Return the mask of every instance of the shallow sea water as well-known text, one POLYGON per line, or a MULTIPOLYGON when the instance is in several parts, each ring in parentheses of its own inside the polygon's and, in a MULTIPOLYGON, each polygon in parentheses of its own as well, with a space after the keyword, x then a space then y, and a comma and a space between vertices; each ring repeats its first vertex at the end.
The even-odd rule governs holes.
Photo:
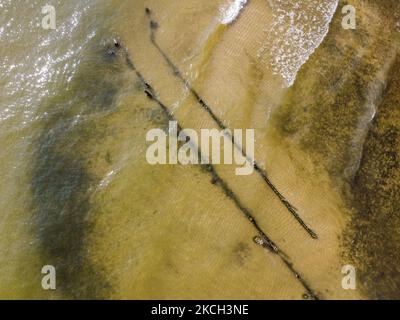
MULTIPOLYGON (((339 238, 351 218, 350 208, 328 170, 316 164, 320 158, 299 143, 298 135, 307 135, 309 128, 289 139, 279 124, 297 103, 288 102, 293 96, 300 101, 308 101, 297 95, 296 79, 302 67, 314 53, 319 58, 319 48, 329 34, 331 22, 339 23, 338 1, 300 1, 295 5, 290 1, 257 0, 179 1, 152 0, 120 1, 91 0, 75 1, 0 1, 1 14, 0 28, 0 191, 0 298, 101 298, 268 299, 304 299, 314 294, 321 298, 358 298, 364 294, 341 290, 342 247, 339 238), (256 159, 280 191, 296 206, 302 217, 319 235, 319 240, 312 239, 257 174, 245 177, 234 176, 234 166, 216 166, 216 171, 250 212, 264 231, 286 254, 293 267, 289 268, 279 256, 254 243, 253 238, 259 234, 231 197, 199 166, 151 166, 146 161, 146 133, 153 128, 166 128, 168 120, 158 104, 147 97, 140 79, 127 63, 127 55, 183 127, 197 129, 218 127, 186 86, 175 74, 152 42, 146 8, 150 9, 156 25, 155 41, 228 128, 254 128, 256 137, 256 159), (43 265, 55 265, 57 272, 57 291, 44 291, 41 287, 43 265), (57 15, 57 30, 41 29, 41 7, 46 4, 54 5, 57 15), (297 279, 293 270, 300 274, 305 283, 297 279), (116 50, 113 42, 118 41, 122 47, 116 50)), ((380 68, 384 82, 390 65, 380 68)), ((371 122, 366 111, 355 117, 371 122)))

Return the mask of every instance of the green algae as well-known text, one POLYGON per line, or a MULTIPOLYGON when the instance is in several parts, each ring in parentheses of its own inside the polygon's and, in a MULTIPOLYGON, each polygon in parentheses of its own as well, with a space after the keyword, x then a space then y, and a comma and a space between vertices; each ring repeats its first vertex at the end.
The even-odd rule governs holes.
MULTIPOLYGON (((348 205, 350 222, 343 236, 343 263, 350 260, 357 268, 359 289, 365 297, 377 299, 399 299, 400 271, 398 264, 400 258, 399 237, 400 223, 398 211, 399 195, 399 136, 400 120, 398 111, 399 105, 399 62, 398 58, 399 38, 395 17, 400 11, 400 7, 398 1, 365 1, 354 4, 358 12, 358 22, 356 30, 351 31, 341 28, 341 14, 339 9, 332 22, 330 31, 324 41, 307 63, 302 68, 293 87, 289 89, 282 103, 273 115, 272 121, 278 131, 286 140, 299 146, 312 158, 315 164, 328 172, 348 205)), ((339 7, 345 5, 346 1, 341 1, 339 7)))

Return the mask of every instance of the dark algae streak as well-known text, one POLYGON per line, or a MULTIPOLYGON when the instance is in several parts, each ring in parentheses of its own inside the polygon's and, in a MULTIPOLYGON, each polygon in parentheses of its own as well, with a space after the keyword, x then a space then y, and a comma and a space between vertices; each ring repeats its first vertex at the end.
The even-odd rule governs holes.
POLYGON ((359 282, 363 284, 361 288, 367 296, 373 299, 400 299, 400 147, 400 73, 400 55, 397 55, 396 62, 392 67, 384 97, 365 143, 360 167, 351 185, 356 213, 352 219, 351 226, 346 238, 347 244, 350 249, 346 256, 357 266, 359 282))
MULTIPOLYGON (((354 264, 357 274, 357 288, 366 298, 379 299, 400 299, 400 183, 400 108, 400 84, 399 33, 396 27, 400 6, 398 1, 386 0, 382 1, 357 1, 353 3, 358 12, 357 29, 349 31, 341 27, 342 14, 339 9, 332 22, 330 30, 324 41, 299 72, 297 79, 274 114, 272 120, 280 135, 291 143, 301 147, 318 166, 328 172, 347 206, 349 225, 342 236, 343 264, 354 264)), ((340 0, 339 8, 348 3, 340 0)))
MULTIPOLYGON (((31 186, 35 209, 35 223, 41 250, 43 264, 53 265, 57 272, 57 285, 66 297, 83 299, 90 298, 103 298, 111 289, 101 271, 94 268, 87 260, 88 249, 85 240, 91 229, 91 212, 95 209, 90 200, 90 188, 99 180, 90 173, 91 147, 106 134, 106 130, 100 127, 98 117, 103 118, 115 110, 115 99, 120 86, 118 76, 125 67, 119 58, 119 45, 116 40, 112 40, 103 45, 89 48, 90 52, 80 66, 70 88, 65 89, 62 97, 54 98, 45 105, 48 115, 43 121, 43 129, 36 142, 36 150, 34 155, 31 186)), ((109 154, 107 159, 111 161, 109 154)))

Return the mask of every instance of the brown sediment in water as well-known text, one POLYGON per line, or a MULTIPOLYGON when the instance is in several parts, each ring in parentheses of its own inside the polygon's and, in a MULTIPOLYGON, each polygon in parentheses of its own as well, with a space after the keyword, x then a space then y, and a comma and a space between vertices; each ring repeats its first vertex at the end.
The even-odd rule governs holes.
MULTIPOLYGON (((286 96, 274 115, 273 120, 283 137, 291 143, 301 147, 321 169, 328 172, 337 190, 341 193, 347 208, 342 210, 348 221, 347 228, 342 230, 343 264, 352 263, 356 267, 358 291, 366 298, 398 298, 399 285, 396 279, 400 277, 397 261, 399 261, 397 244, 400 225, 397 216, 398 179, 397 171, 399 147, 396 138, 399 125, 398 108, 398 71, 399 33, 396 25, 400 9, 398 1, 358 1, 353 3, 357 11, 357 30, 344 30, 341 26, 342 15, 339 10, 331 24, 331 29, 323 43, 298 74, 297 80, 286 96)), ((339 8, 346 3, 341 0, 339 8)))
MULTIPOLYGON (((175 65, 164 51, 158 44, 156 40, 155 30, 160 26, 151 17, 151 10, 146 7, 146 13, 149 17, 150 21, 150 37, 152 44, 156 47, 172 70, 175 76, 179 78, 195 98, 200 106, 207 112, 221 130, 225 130, 227 128, 223 121, 214 113, 212 108, 210 107, 182 74, 178 67, 175 65)), ((253 166, 255 170, 287 209, 290 213, 312 238, 318 239, 317 235, 302 219, 294 206, 285 198, 268 177, 267 172, 253 159, 246 154, 242 146, 240 146, 234 142, 233 136, 228 137, 232 142, 232 143, 253 166)))
MULTIPOLYGON (((355 30, 346 30, 341 27, 342 14, 339 10, 331 24, 331 29, 323 43, 298 74, 298 79, 294 85, 289 91, 274 116, 282 133, 298 144, 315 158, 319 158, 324 166, 332 176, 337 176, 339 182, 344 177, 348 181, 353 177, 357 169, 365 135, 368 130, 368 125, 381 98, 382 90, 385 84, 386 73, 392 62, 398 46, 396 39, 395 21, 389 20, 382 16, 376 5, 369 1, 355 4, 358 14, 358 24, 355 30)), ((338 6, 343 7, 344 1, 338 6)))
POLYGON ((346 245, 348 249, 345 257, 355 264, 361 289, 371 299, 400 299, 400 269, 399 265, 400 257, 400 154, 400 96, 399 92, 400 84, 400 58, 398 54, 395 62, 390 70, 382 101, 379 105, 377 114, 372 124, 363 148, 363 154, 359 169, 351 185, 354 206, 356 210, 346 235, 346 245))
MULTIPOLYGON (((214 185, 218 185, 223 191, 226 197, 228 197, 248 220, 259 234, 260 240, 255 242, 259 244, 263 247, 278 255, 282 261, 288 268, 293 275, 302 285, 306 291, 307 298, 318 299, 318 296, 313 291, 309 284, 305 281, 295 268, 289 257, 279 249, 279 248, 268 236, 261 228, 248 208, 244 206, 237 194, 235 194, 229 186, 218 174, 213 165, 202 165, 201 168, 212 176, 211 183, 214 185)), ((128 65, 136 74, 136 75, 142 83, 144 88, 144 92, 149 98, 157 103, 163 111, 169 121, 176 121, 169 107, 165 106, 159 99, 157 94, 149 83, 144 79, 142 75, 135 67, 128 53, 126 59, 128 65)), ((182 77, 180 72, 170 61, 160 48, 158 48, 163 54, 163 55, 172 66, 175 72, 175 75, 182 77)), ((195 91, 191 89, 196 98, 204 107, 209 108, 202 100, 195 91)), ((198 150, 198 158, 202 159, 203 157, 198 147, 196 146, 198 150)), ((178 122, 178 135, 182 128, 178 122)), ((150 10, 146 8, 146 13, 150 15, 150 10)), ((259 167, 255 164, 255 169, 259 171, 259 167)), ((218 119, 216 119, 217 123, 222 122, 218 119)), ((152 20, 150 24, 155 24, 152 20)), ((275 188, 275 192, 280 194, 275 188)), ((184 85, 188 85, 186 81, 184 85)), ((242 154, 244 152, 241 148, 242 154)), ((270 184, 269 179, 268 182, 270 184)))
MULTIPOLYGON (((224 228, 231 219, 236 222, 234 229, 230 227, 224 233, 227 248, 246 235, 252 249, 254 235, 247 234, 248 219, 244 220, 232 218, 237 212, 237 208, 232 211, 228 210, 232 205, 221 197, 224 193, 220 190, 211 195, 210 190, 220 189, 219 184, 210 185, 210 178, 206 179, 206 184, 213 187, 209 190, 203 183, 204 177, 196 177, 197 184, 196 193, 190 190, 192 183, 176 178, 182 186, 178 188, 179 192, 179 202, 172 200, 176 195, 170 185, 161 193, 160 189, 165 184, 160 181, 173 168, 152 169, 153 174, 148 172, 148 168, 140 166, 142 173, 135 173, 140 176, 146 173, 152 177, 157 173, 159 186, 151 193, 151 198, 158 198, 157 202, 172 201, 173 207, 160 208, 153 202, 146 207, 136 198, 146 190, 145 183, 142 190, 134 188, 138 194, 134 196, 136 201, 130 210, 127 203, 124 208, 131 211, 136 207, 150 214, 148 207, 154 207, 152 226, 134 236, 124 236, 142 244, 140 249, 133 246, 138 258, 132 257, 132 263, 140 270, 146 266, 153 271, 153 278, 136 270, 134 279, 139 279, 137 288, 131 292, 130 297, 183 297, 181 291, 171 292, 166 290, 173 283, 181 288, 186 288, 186 294, 190 297, 203 297, 205 291, 192 290, 199 286, 204 289, 207 283, 215 282, 211 287, 220 288, 213 292, 208 291, 206 297, 215 297, 224 282, 224 297, 238 297, 240 288, 247 288, 246 284, 229 283, 233 266, 229 262, 225 265, 224 272, 217 270, 218 260, 215 256, 216 250, 211 248, 220 241, 212 234, 204 235, 204 215, 227 221, 214 225, 215 229, 224 228), (162 253, 159 257, 153 252, 160 252, 159 231, 164 228, 155 226, 167 224, 174 229, 190 228, 196 224, 198 237, 202 234, 201 243, 196 242, 197 235, 190 235, 185 232, 180 233, 181 242, 175 242, 178 238, 171 234, 164 234, 162 241, 166 243, 162 248, 162 253), (187 254, 187 260, 182 260, 182 254, 192 247, 196 249, 197 254, 187 254), (216 211, 210 210, 217 203, 223 204, 225 209, 216 211), (149 244, 147 240, 150 229, 154 230, 153 243, 149 244), (195 201, 200 195, 209 199, 209 204, 195 201), (206 255, 210 255, 208 267, 199 261, 206 255), (165 275, 165 263, 176 272, 165 275), (151 285, 160 290, 145 293, 151 285), (187 221, 192 215, 196 217, 197 223, 187 221), (179 221, 169 222, 171 217, 180 217, 179 221), (202 273, 201 279, 192 275, 197 272, 202 273), (191 208, 189 212, 183 214, 182 208, 191 208), (242 235, 237 234, 238 230, 244 230, 242 235), (189 273, 192 277, 191 281, 187 282, 189 273), (140 233, 145 239, 139 239, 140 233), (208 270, 205 276, 204 270, 208 270)), ((289 256, 304 280, 315 290, 317 296, 324 298, 345 296, 350 294, 337 289, 341 277, 337 246, 337 229, 341 224, 337 201, 333 195, 325 196, 323 205, 320 199, 312 199, 311 195, 321 189, 313 186, 314 181, 304 181, 307 177, 307 172, 300 172, 295 165, 280 141, 268 141, 267 150, 275 155, 267 153, 268 161, 262 158, 262 163, 267 165, 280 187, 290 194, 300 208, 313 222, 321 232, 321 240, 317 241, 310 238, 292 218, 273 193, 254 176, 243 179, 235 178, 229 168, 216 167, 224 181, 229 185, 234 193, 239 195, 242 202, 253 212, 255 220, 259 222, 261 228, 272 234, 271 239, 278 239, 283 251, 289 256)), ((151 49, 147 21, 138 21, 140 28, 146 28, 141 38, 140 46, 121 35, 145 78, 151 80, 151 88, 156 89, 160 99, 174 102, 182 95, 186 96, 186 88, 182 81, 176 78, 156 48, 151 49), (141 51, 146 43, 146 57, 141 51), (152 65, 147 65, 150 58, 152 65)), ((293 282, 293 272, 288 279, 281 274, 292 264, 278 263, 274 257, 270 263, 267 261, 257 264, 257 272, 248 272, 253 267, 250 259, 245 259, 246 263, 242 270, 250 284, 255 278, 265 285, 265 291, 252 297, 287 297, 294 295, 300 299, 304 294, 304 288, 299 291, 285 284, 293 282), (279 288, 275 295, 270 291, 272 287, 279 288), (268 265, 273 272, 267 273, 268 265)), ((214 67, 216 61, 227 60, 222 49, 230 47, 235 38, 246 39, 247 28, 242 32, 243 23, 258 26, 262 19, 251 20, 263 2, 253 2, 234 25, 217 45, 210 59, 213 63, 203 68, 202 80, 199 84, 199 92, 206 96, 207 101, 217 101, 213 91, 207 88, 219 83, 214 73, 210 75, 210 67, 214 67)), ((188 97, 178 108, 174 109, 174 115, 184 127, 199 128, 204 127, 215 128, 209 115, 199 108, 199 100, 188 97)), ((99 263, 105 265, 108 270, 112 270, 114 265, 118 270, 118 261, 124 261, 118 249, 107 262, 99 263)), ((121 275, 121 279, 114 279, 114 287, 130 288, 131 278, 127 275, 121 275)), ((101 252, 107 242, 112 248, 111 235, 104 235, 104 244, 93 238, 93 243, 97 243, 97 252, 101 252)), ((107 230, 105 218, 115 211, 109 208, 110 213, 105 212, 104 218, 100 217, 97 225, 98 231, 107 230)), ((258 47, 250 48, 245 61, 254 61, 258 47)), ((233 122, 240 127, 246 124, 240 124, 240 119, 231 118, 234 113, 230 112, 227 116, 226 122, 233 122)), ((112 185, 108 195, 102 195, 106 198, 124 198, 112 191, 117 185, 112 185)), ((135 213, 130 220, 144 223, 144 214, 135 213)), ((251 64, 239 71, 247 76, 253 75, 247 67, 253 70, 255 66, 251 64)), ((112 223, 122 235, 126 233, 116 218, 112 223)), ((245 104, 249 114, 255 113, 254 104, 245 104)), ((223 104, 219 103, 215 106, 216 114, 220 114, 223 104)), ((184 168, 194 178, 198 175, 192 169, 184 168)), ((220 90, 219 98, 225 99, 226 93, 220 90)), ((237 73, 238 62, 244 60, 236 60, 234 67, 237 73)), ((168 51, 174 61, 177 60, 173 52, 168 51)), ((119 210, 113 213, 118 215, 125 221, 119 210)), ((153 97, 152 92, 148 91, 148 97, 153 97)), ((128 249, 132 246, 120 244, 128 249)), ((145 89, 149 82, 141 86, 145 89)), ((302 161, 303 157, 298 157, 298 162, 302 161)), ((121 182, 125 179, 121 177, 117 180, 121 182)), ((250 96, 251 101, 258 100, 250 96)), ((170 180, 168 184, 176 184, 170 180)), ((267 75, 269 70, 263 70, 267 75)), ((248 296, 243 292, 242 297, 248 296)), ((236 85, 234 80, 231 85, 236 85)))
POLYGON ((399 90, 400 86, 399 70, 400 64, 399 56, 400 42, 399 29, 393 27, 399 21, 400 13, 400 3, 392 1, 385 1, 379 4, 375 4, 374 9, 382 15, 384 22, 381 36, 383 49, 390 43, 394 46, 394 50, 387 49, 386 59, 390 64, 386 72, 382 89, 378 92, 380 96, 376 108, 376 114, 371 124, 364 144, 359 168, 354 178, 350 183, 351 200, 355 210, 349 228, 345 234, 345 257, 356 265, 360 289, 370 299, 400 299, 400 270, 398 264, 400 260, 399 235, 400 226, 399 213, 399 158, 400 146, 399 142, 400 118, 399 110, 400 100, 399 90))
POLYGON ((396 261, 398 172, 397 71, 399 65, 392 13, 397 11, 394 1, 357 1, 358 27, 355 31, 342 29, 340 9, 336 14, 327 37, 302 68, 293 87, 287 89, 268 63, 265 38, 272 25, 273 13, 265 0, 251 0, 232 25, 222 25, 216 17, 224 1, 201 2, 190 0, 179 3, 160 0, 144 1, 116 2, 114 33, 120 35, 100 50, 91 51, 72 81, 73 90, 61 88, 58 97, 43 104, 44 118, 32 148, 32 179, 26 183, 35 208, 26 215, 16 212, 18 218, 8 219, 1 248, 2 259, 15 259, 9 270, 26 268, 31 260, 24 257, 25 249, 17 255, 7 248, 19 235, 37 251, 34 270, 45 264, 54 264, 58 271, 60 291, 54 294, 37 289, 41 275, 32 276, 28 291, 21 283, 37 271, 1 281, 2 291, 13 291, 13 296, 94 298, 225 299, 271 299, 395 297, 399 282, 388 280, 397 276, 396 261), (147 131, 156 127, 167 130, 168 120, 176 120, 184 128, 254 128, 256 137, 255 161, 275 184, 269 185, 257 173, 246 177, 236 177, 232 166, 151 166, 145 161, 147 131), (357 291, 341 289, 342 266, 350 263, 358 267, 357 291), (292 206, 318 234, 319 240, 314 240, 288 212, 292 206), (31 214, 34 234, 27 236, 23 227, 11 235, 10 229, 31 214), (152 37, 145 11, 146 6, 154 8, 151 25, 158 37, 152 37), (284 206, 278 194, 286 195, 291 207, 284 206), (377 108, 376 119, 371 123, 373 105, 377 108), (75 123, 77 114, 85 120, 75 123), (372 286, 383 277, 382 285, 372 286), (122 51, 133 55, 128 60, 122 51))

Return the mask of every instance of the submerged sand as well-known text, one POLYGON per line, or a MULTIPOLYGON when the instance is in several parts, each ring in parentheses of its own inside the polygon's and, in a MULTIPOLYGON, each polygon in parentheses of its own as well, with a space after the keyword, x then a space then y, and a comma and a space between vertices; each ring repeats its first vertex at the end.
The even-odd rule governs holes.
POLYGON ((117 3, 108 27, 91 42, 74 78, 66 88, 59 85, 56 96, 42 101, 38 113, 42 116, 25 131, 5 136, 1 143, 12 151, 2 157, 1 174, 10 178, 1 180, 1 187, 10 191, 0 199, 2 234, 0 248, 2 274, 0 296, 6 298, 221 299, 331 299, 398 298, 400 275, 398 268, 398 162, 398 57, 399 31, 395 28, 400 9, 395 1, 354 1, 360 17, 356 31, 341 28, 343 0, 339 4, 326 36, 321 19, 321 42, 300 69, 292 87, 271 61, 273 42, 269 36, 277 14, 267 1, 250 0, 233 23, 223 24, 218 14, 226 1, 201 2, 189 0, 181 2, 155 0, 117 3), (250 176, 235 176, 235 166, 215 166, 215 171, 231 192, 200 166, 151 166, 146 161, 146 132, 152 128, 166 128, 169 120, 159 104, 145 94, 146 87, 126 60, 128 55, 136 68, 183 128, 218 128, 217 124, 172 69, 150 38, 149 18, 145 8, 151 9, 151 19, 157 23, 156 42, 215 114, 229 128, 255 128, 256 141, 255 158, 276 187, 297 209, 305 223, 317 233, 318 239, 311 238, 257 172, 250 176), (48 293, 40 288, 40 269, 45 263, 57 266, 58 291, 48 293), (277 254, 253 242, 259 232, 244 213, 244 206, 263 231, 284 253, 277 254), (357 290, 343 290, 341 267, 353 264, 358 272, 357 290), (24 137, 29 140, 22 160, 11 146, 24 137), (123 45, 112 58, 104 53, 113 46, 114 37, 123 45), (17 161, 21 162, 20 171, 6 174, 9 167, 17 161))

